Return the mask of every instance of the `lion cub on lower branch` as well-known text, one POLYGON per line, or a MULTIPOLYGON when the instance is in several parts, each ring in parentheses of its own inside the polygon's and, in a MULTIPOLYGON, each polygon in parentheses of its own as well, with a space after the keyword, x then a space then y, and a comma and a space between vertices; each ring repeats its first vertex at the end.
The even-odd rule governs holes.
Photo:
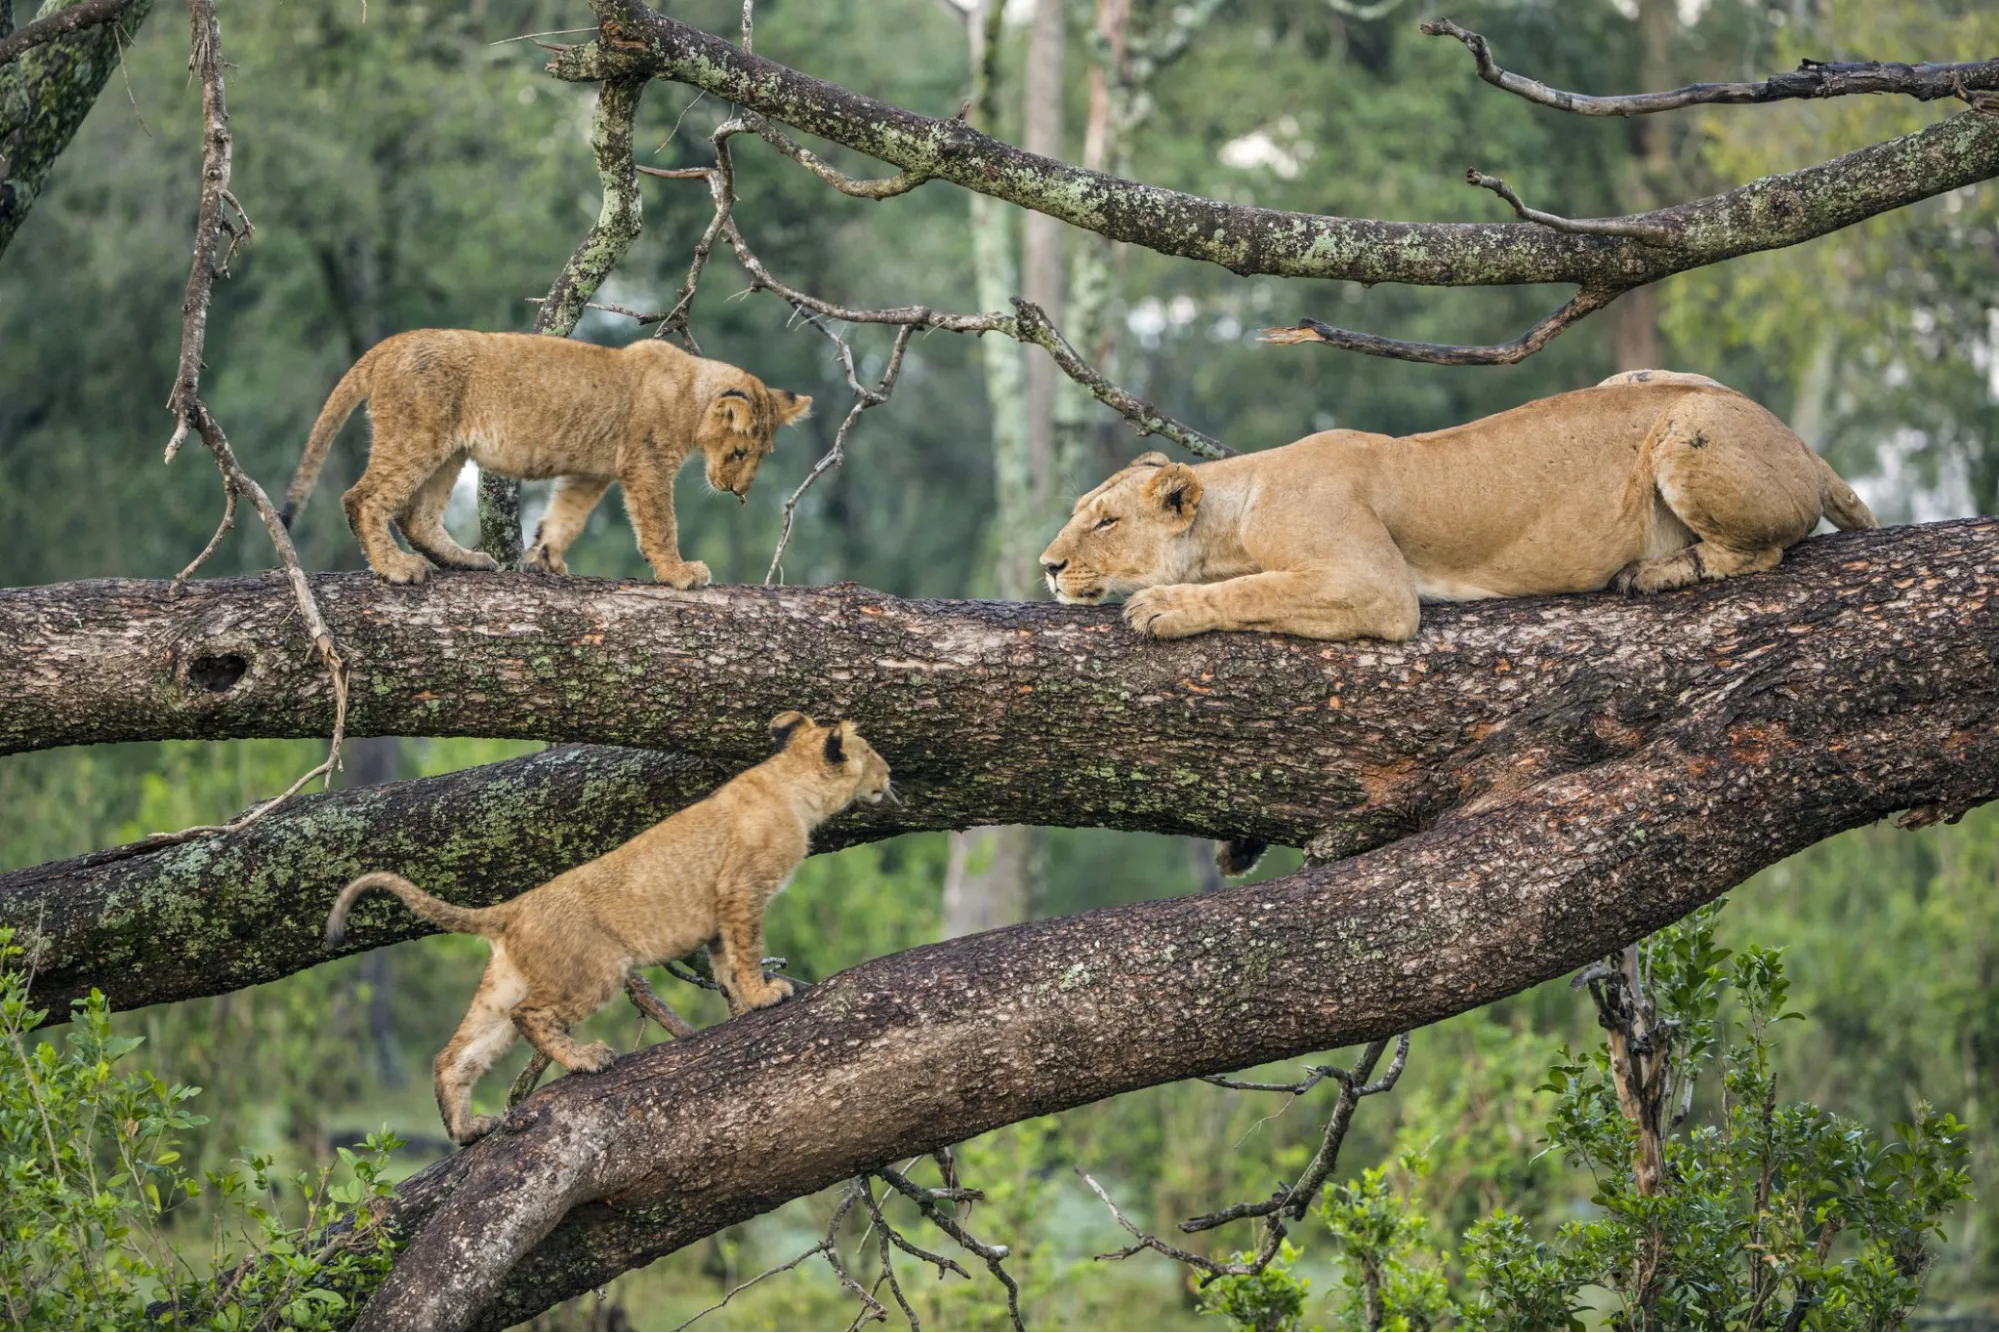
POLYGON ((703 562, 682 560, 677 549, 674 477, 697 446, 704 455, 710 488, 744 496, 772 445, 774 431, 808 415, 811 397, 772 389, 744 370, 648 339, 617 349, 541 335, 428 329, 401 333, 374 346, 346 373, 325 404, 313 428, 281 514, 286 525, 313 488, 335 434, 363 399, 369 399, 373 438, 367 468, 343 499, 349 522, 373 570, 392 583, 418 583, 436 564, 469 569, 496 569, 491 556, 460 547, 442 526, 445 504, 467 458, 486 471, 529 480, 556 479, 554 494, 525 563, 546 572, 567 573, 564 554, 613 480, 621 484, 640 549, 660 581, 681 589, 705 586, 711 576, 703 562), (401 551, 390 532, 398 523, 414 553, 401 551))
POLYGON ((457 1032, 435 1061, 435 1093, 447 1132, 456 1143, 469 1144, 493 1129, 498 1117, 471 1115, 471 1091, 479 1076, 522 1034, 543 1054, 573 1073, 608 1068, 615 1053, 603 1043, 580 1046, 568 1028, 598 1010, 624 986, 633 969, 682 957, 705 945, 734 1015, 775 1004, 792 993, 789 982, 763 978, 763 911, 807 854, 810 831, 856 799, 879 802, 891 785, 888 765, 847 720, 823 727, 801 713, 787 710, 770 721, 780 752, 611 852, 492 908, 466 909, 441 901, 397 875, 378 872, 358 878, 341 891, 326 923, 327 942, 343 938, 347 913, 358 896, 374 888, 392 892, 412 910, 447 931, 482 935, 492 943, 491 957, 475 997, 457 1032))

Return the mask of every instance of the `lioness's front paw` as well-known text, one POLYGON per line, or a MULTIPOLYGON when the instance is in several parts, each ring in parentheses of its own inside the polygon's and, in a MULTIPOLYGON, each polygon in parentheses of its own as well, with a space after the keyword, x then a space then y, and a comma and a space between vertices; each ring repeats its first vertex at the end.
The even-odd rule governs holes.
POLYGON ((656 580, 679 590, 689 590, 708 586, 711 578, 709 567, 701 561, 686 561, 674 566, 657 566, 655 570, 656 580))
POLYGON ((537 543, 523 557, 523 567, 532 571, 566 576, 569 572, 566 563, 560 555, 552 553, 546 545, 537 543))
POLYGON ((1151 587, 1132 594, 1125 603, 1123 615, 1127 624, 1142 635, 1163 639, 1186 637, 1206 632, 1214 627, 1212 617, 1202 604, 1202 591, 1195 585, 1180 584, 1151 587))

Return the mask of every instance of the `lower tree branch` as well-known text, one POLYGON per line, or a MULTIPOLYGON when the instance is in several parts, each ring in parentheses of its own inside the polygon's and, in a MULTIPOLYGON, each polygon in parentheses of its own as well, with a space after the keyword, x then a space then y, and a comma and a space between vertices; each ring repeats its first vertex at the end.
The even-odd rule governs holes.
MULTIPOLYGON (((561 1078, 514 1110, 503 1131, 404 1184, 392 1224, 416 1239, 369 1311, 387 1327, 500 1327, 789 1198, 1000 1126, 1145 1086, 1387 1037, 1490 1002, 1620 949, 1811 842, 1916 803, 1985 799, 1999 791, 1999 677, 1984 599, 1938 618, 1978 626, 1976 645, 1938 661, 1906 608, 1880 607, 1879 668, 1834 672, 1775 658, 1779 639, 1824 643, 1853 637, 1844 612, 1796 636, 1745 607, 1748 639, 1718 654, 1732 663, 1628 754, 1491 792, 1389 847, 1261 884, 1123 906, 996 931, 871 961, 818 985, 799 1000, 624 1059, 599 1076, 561 1078), (587 1197, 538 1241, 488 1221, 496 1180, 515 1202, 587 1197), (439 1267, 477 1254, 475 1280, 461 1281, 439 1267)), ((1655 653, 1658 639, 1628 646, 1632 656, 1655 653)))

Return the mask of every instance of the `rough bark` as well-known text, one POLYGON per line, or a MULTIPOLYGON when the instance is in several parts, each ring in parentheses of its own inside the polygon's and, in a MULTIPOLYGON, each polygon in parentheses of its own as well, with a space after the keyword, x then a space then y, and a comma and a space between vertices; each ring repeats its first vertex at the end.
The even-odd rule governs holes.
MULTIPOLYGON (((237 837, 120 858, 106 852, 0 879, 0 919, 47 932, 42 1003, 96 980, 122 1005, 231 989, 324 961, 314 934, 337 887, 361 869, 393 868, 465 902, 493 901, 602 850, 766 752, 765 722, 785 706, 856 717, 895 767, 904 805, 869 808, 828 829, 822 847, 891 832, 1000 822, 1100 826, 1223 837, 1241 833, 1335 858, 1378 846, 1535 782, 1637 752, 1704 698, 1841 697, 1894 672, 1925 693, 1944 677, 1970 682, 1960 707, 1975 718, 1998 677, 1999 629, 1986 609, 1999 583, 1999 520, 1973 520, 1806 541, 1778 571, 1650 600, 1596 595, 1430 608, 1417 642, 1336 644, 1238 633, 1158 645, 1136 639, 1108 608, 905 602, 860 590, 716 588, 685 594, 639 584, 462 574, 399 590, 360 576, 319 576, 321 603, 358 658, 349 723, 360 733, 487 734, 649 745, 704 757, 713 769, 658 755, 578 747, 420 783, 301 799, 237 837)), ((279 585, 270 579, 195 583, 176 601, 158 583, 106 582, 0 592, 0 699, 0 751, 114 739, 320 734, 330 707, 279 585)), ((362 911, 348 948, 374 947, 423 930, 406 913, 362 911)))
MULTIPOLYGON (((46 187, 55 160, 65 150, 121 58, 122 45, 129 44, 153 6, 153 0, 134 0, 117 15, 58 35, 22 51, 0 67, 0 253, 4 253, 24 219, 46 187)), ((81 3, 66 8, 87 8, 81 3)))
MULTIPOLYGON (((1911 805, 1956 810, 1999 794, 1999 633, 1987 608, 1999 568, 1991 524, 1961 524, 1924 533, 1979 537, 1931 562, 1899 563, 1887 544, 1823 543, 1813 554, 1809 598, 1770 601, 1783 576, 1727 590, 1732 605, 1702 630, 1703 598, 1679 602, 1675 624, 1624 641, 1627 658, 1699 660, 1677 690, 1651 680, 1645 722, 1605 720, 1611 734, 1643 733, 1592 761, 1571 750, 1553 772, 1516 762, 1511 778, 1391 846, 1267 883, 1034 923, 869 961, 781 1007, 625 1059, 601 1076, 564 1078, 520 1107, 504 1131, 407 1183, 398 1222, 416 1238, 367 1315, 378 1327, 499 1327, 784 1200, 885 1162, 1130 1089, 1383 1037, 1488 1003, 1622 948, 1793 850, 1911 805), (549 1231, 487 1229, 499 1202, 554 1223, 549 1231)), ((1584 650, 1591 619, 1544 604, 1505 624, 1515 637, 1542 616, 1584 650)), ((1571 707, 1565 691, 1538 689, 1531 675, 1518 682, 1542 720, 1571 707)))
POLYGON ((1663 209, 1646 219, 1670 230, 1672 243, 1651 243, 1630 237, 1568 233, 1528 224, 1405 223, 1343 218, 1235 205, 1125 180, 1023 152, 958 121, 919 115, 738 50, 727 42, 629 1, 621 17, 605 21, 604 39, 558 51, 549 68, 558 78, 587 81, 636 73, 683 82, 899 167, 1015 203, 1093 232, 1171 255, 1221 264, 1234 272, 1451 286, 1561 282, 1596 290, 1620 290, 1748 253, 1792 245, 1999 173, 1999 116, 1970 112, 1816 166, 1765 178, 1725 193, 1663 209))

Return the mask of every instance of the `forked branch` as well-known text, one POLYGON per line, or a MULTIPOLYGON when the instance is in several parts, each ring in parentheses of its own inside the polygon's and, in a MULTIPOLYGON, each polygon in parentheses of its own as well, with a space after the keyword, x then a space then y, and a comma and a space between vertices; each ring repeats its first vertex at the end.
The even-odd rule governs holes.
POLYGON ((1406 361, 1444 365, 1512 365, 1539 351, 1563 331, 1616 298, 1624 289, 1583 289, 1565 305, 1510 342, 1484 345, 1449 345, 1399 340, 1333 327, 1309 316, 1293 326, 1261 329, 1262 340, 1276 344, 1321 343, 1345 350, 1406 361))

